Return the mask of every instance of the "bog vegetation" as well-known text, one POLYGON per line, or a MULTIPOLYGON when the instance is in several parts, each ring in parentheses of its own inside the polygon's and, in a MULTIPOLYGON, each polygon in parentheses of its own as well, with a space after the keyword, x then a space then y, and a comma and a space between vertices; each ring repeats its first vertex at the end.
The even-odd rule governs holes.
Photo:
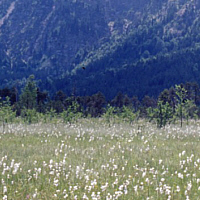
POLYGON ((137 96, 129 97, 119 92, 114 99, 110 101, 106 101, 105 96, 99 92, 91 96, 76 96, 75 87, 73 90, 72 95, 67 97, 63 91, 58 91, 54 96, 50 97, 47 92, 42 92, 37 86, 33 75, 31 75, 28 80, 26 85, 19 95, 16 88, 5 88, 0 90, 0 121, 3 125, 3 129, 9 123, 28 123, 28 124, 41 122, 48 123, 60 123, 71 124, 81 118, 94 118, 101 117, 110 125, 117 123, 121 121, 130 123, 131 124, 137 119, 144 118, 150 122, 156 123, 160 128, 172 123, 175 124, 179 123, 182 128, 184 120, 188 125, 190 119, 198 119, 200 116, 200 91, 198 83, 188 83, 177 85, 161 92, 157 99, 145 95, 143 99, 139 100, 137 96))
POLYGON ((199 112, 199 90, 197 84, 191 83, 177 85, 173 88, 164 90, 157 100, 147 96, 140 101, 135 97, 131 98, 120 93, 110 102, 106 102, 103 94, 99 93, 89 97, 77 97, 73 95, 67 98, 61 90, 51 99, 46 93, 39 90, 34 82, 34 78, 32 75, 18 98, 14 89, 1 89, 0 118, 1 122, 0 131, 0 198, 5 199, 105 199, 109 200, 114 199, 197 199, 200 195, 200 160, 199 133, 200 129, 199 112))
POLYGON ((114 199, 196 199, 200 196, 200 156, 199 137, 200 126, 199 121, 190 120, 190 124, 183 123, 182 129, 179 125, 170 124, 163 128, 159 128, 154 124, 140 119, 132 124, 125 122, 118 123, 113 119, 111 127, 104 118, 82 118, 75 123, 69 124, 57 123, 36 123, 38 124, 17 123, 7 124, 6 129, 1 126, 0 145, 0 177, 1 181, 0 190, 0 199, 13 199, 17 200, 24 199, 105 199, 109 200, 114 199))

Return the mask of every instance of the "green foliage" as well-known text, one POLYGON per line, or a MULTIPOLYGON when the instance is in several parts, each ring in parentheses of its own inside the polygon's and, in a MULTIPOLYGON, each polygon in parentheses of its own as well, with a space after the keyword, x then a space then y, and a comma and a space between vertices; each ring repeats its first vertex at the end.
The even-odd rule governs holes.
POLYGON ((22 106, 26 109, 32 109, 36 108, 37 102, 37 89, 36 84, 34 80, 34 76, 32 75, 28 78, 27 83, 20 97, 20 102, 22 106))
POLYGON ((106 109, 106 111, 103 115, 103 117, 105 120, 109 125, 110 127, 114 122, 115 124, 116 116, 117 118, 116 113, 116 108, 111 106, 109 103, 106 109))
POLYGON ((135 119, 139 116, 139 111, 134 113, 133 110, 132 108, 131 110, 131 108, 127 106, 123 106, 122 111, 120 115, 120 116, 124 121, 129 123, 132 124, 135 119))
POLYGON ((146 109, 147 114, 146 116, 148 119, 150 123, 154 118, 155 116, 154 108, 150 107, 149 107, 147 108, 146 109))
POLYGON ((179 118, 181 123, 181 128, 183 124, 183 119, 186 119, 188 123, 188 121, 190 117, 197 118, 197 108, 194 102, 194 100, 188 99, 191 96, 188 96, 188 91, 182 86, 184 85, 176 85, 175 88, 176 89, 177 101, 175 112, 175 116, 179 118))
POLYGON ((1 134, 0 145, 0 173, 1 180, 0 189, 0 199, 16 200, 35 199, 39 200, 64 199, 70 200, 75 199, 82 200, 91 199, 95 199, 107 200, 111 199, 126 200, 141 200, 145 199, 160 200, 165 200, 169 199, 178 200, 189 199, 194 200, 198 200, 200 196, 199 183, 200 172, 199 168, 200 150, 200 144, 199 125, 200 121, 194 122, 185 130, 173 125, 168 127, 167 129, 157 130, 155 125, 148 123, 144 120, 137 122, 132 126, 123 123, 110 127, 103 126, 100 120, 92 119, 80 121, 73 126, 67 128, 60 123, 57 127, 53 124, 38 124, 33 127, 25 125, 10 126, 6 134, 1 134))
POLYGON ((106 103, 105 97, 102 93, 98 92, 87 99, 87 110, 88 114, 89 114, 93 117, 97 117, 101 116, 104 112, 104 107, 106 103))
POLYGON ((186 102, 186 96, 187 92, 185 88, 184 87, 180 85, 176 85, 175 87, 176 91, 177 99, 178 102, 176 106, 176 116, 180 118, 181 123, 181 127, 182 127, 184 115, 186 113, 184 112, 185 110, 184 106, 186 102))
POLYGON ((197 119, 198 118, 197 113, 198 110, 196 105, 195 104, 193 100, 191 100, 187 99, 185 102, 183 112, 184 117, 186 118, 188 124, 189 118, 197 119))
POLYGON ((7 97, 5 101, 0 101, 0 120, 3 124, 11 122, 14 122, 14 120, 16 116, 16 112, 14 111, 13 110, 12 106, 10 105, 10 101, 8 97, 7 97))
POLYGON ((29 124, 34 123, 38 123, 40 119, 39 114, 36 110, 37 109, 22 109, 21 116, 24 122, 29 124))
MULTIPOLYGON (((57 124, 61 122, 70 124, 76 122, 83 117, 102 117, 110 125, 122 122, 131 124, 140 117, 147 118, 150 122, 154 120, 159 128, 166 126, 167 124, 180 118, 181 125, 182 127, 184 118, 188 123, 190 118, 197 119, 199 113, 198 102, 200 101, 199 86, 195 83, 188 83, 174 86, 175 88, 166 89, 159 95, 158 100, 152 97, 146 95, 141 102, 135 97, 130 98, 120 92, 117 95, 111 102, 112 106, 110 104, 106 104, 105 96, 99 92, 91 96, 79 97, 72 96, 68 98, 63 91, 57 92, 53 99, 47 98, 47 93, 43 92, 40 92, 39 88, 36 88, 35 82, 33 81, 34 77, 29 77, 29 80, 26 85, 18 103, 17 101, 12 107, 8 97, 4 100, 0 100, 0 120, 3 124, 4 129, 6 123, 11 123, 14 121, 17 110, 18 121, 30 124, 33 123, 40 123, 40 122, 57 124), (12 111, 14 107, 15 111, 12 111)), ((10 90, 2 90, 6 92, 10 90)))
POLYGON ((156 119, 157 125, 157 126, 161 128, 162 127, 166 126, 167 123, 171 121, 170 120, 173 118, 173 112, 172 108, 169 104, 168 102, 164 103, 162 101, 158 101, 157 108, 154 109, 154 118, 156 119))
POLYGON ((56 110, 55 110, 52 108, 44 114, 43 119, 45 123, 52 123, 50 122, 54 123, 57 123, 57 120, 58 116, 56 112, 56 110))
POLYGON ((74 122, 78 122, 76 121, 82 117, 82 113, 80 112, 79 111, 79 104, 76 102, 72 102, 72 105, 71 105, 65 110, 61 113, 61 118, 62 118, 64 123, 68 123, 70 124, 74 122))
MULTIPOLYGON (((76 87, 77 95, 91 95, 100 90, 110 101, 120 91, 122 91, 130 96, 137 95, 140 99, 147 95, 156 97, 163 89, 188 80, 194 80, 200 83, 200 59, 198 55, 200 54, 200 32, 199 13, 200 7, 198 1, 172 1, 168 4, 166 0, 153 1, 147 0, 91 1, 47 1, 38 1, 28 4, 26 0, 21 0, 19 5, 15 7, 12 17, 5 21, 1 29, 0 69, 2 73, 0 77, 1 87, 14 85, 18 87, 24 85, 24 79, 30 74, 35 74, 36 79, 41 79, 40 85, 42 89, 48 90, 51 94, 61 89, 70 95, 72 87, 76 87), (29 26, 25 25, 30 22, 29 26)), ((5 1, 0 5, 1 11, 1 18, 6 15, 8 9, 13 1, 5 1)), ((27 109, 31 109, 35 106, 26 102, 26 94, 23 98, 27 109)), ((93 106, 91 106, 91 113, 96 112, 93 106)), ((64 109, 58 106, 59 113, 64 109)))

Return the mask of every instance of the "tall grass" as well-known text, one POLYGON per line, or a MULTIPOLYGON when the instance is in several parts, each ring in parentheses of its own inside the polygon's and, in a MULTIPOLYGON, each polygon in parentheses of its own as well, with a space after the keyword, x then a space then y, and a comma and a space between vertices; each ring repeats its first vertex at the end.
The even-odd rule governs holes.
POLYGON ((32 125, 20 124, 13 124, 7 125, 6 129, 0 129, 0 198, 5 199, 83 199, 149 199, 199 199, 200 193, 200 153, 199 136, 200 130, 199 121, 195 122, 191 121, 190 125, 185 126, 181 128, 176 125, 171 125, 159 130, 156 125, 143 121, 139 121, 132 125, 125 123, 114 124, 110 126, 101 119, 84 119, 72 125, 56 124, 36 124, 32 125))

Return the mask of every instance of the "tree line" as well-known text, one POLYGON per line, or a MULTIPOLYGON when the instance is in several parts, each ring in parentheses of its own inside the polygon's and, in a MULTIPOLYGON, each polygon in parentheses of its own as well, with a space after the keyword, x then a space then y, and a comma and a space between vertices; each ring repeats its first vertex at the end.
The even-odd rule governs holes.
POLYGON ((141 100, 136 96, 130 97, 127 95, 120 92, 111 100, 107 101, 104 95, 100 92, 97 93, 91 96, 77 96, 74 94, 68 96, 61 90, 57 91, 56 94, 50 97, 48 93, 40 90, 37 85, 32 74, 28 79, 25 86, 19 95, 16 88, 6 88, 0 89, 0 120, 3 124, 4 127, 6 123, 21 120, 26 123, 51 122, 56 122, 60 120, 65 123, 72 123, 82 117, 94 117, 92 118, 102 117, 109 124, 115 123, 118 121, 124 121, 131 123, 140 118, 144 118, 150 121, 157 123, 157 127, 163 127, 169 123, 175 123, 179 120, 181 127, 184 120, 188 123, 189 119, 198 119, 200 116, 200 89, 198 84, 189 82, 171 87, 170 89, 166 89, 161 92, 157 98, 154 98, 146 95, 141 100))

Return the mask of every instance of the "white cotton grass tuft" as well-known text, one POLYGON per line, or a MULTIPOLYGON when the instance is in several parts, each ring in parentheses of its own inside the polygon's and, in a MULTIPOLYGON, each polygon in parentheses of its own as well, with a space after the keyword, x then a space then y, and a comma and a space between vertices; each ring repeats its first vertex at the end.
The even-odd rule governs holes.
POLYGON ((90 199, 94 200, 103 199, 109 200, 118 199, 140 199, 140 197, 150 200, 158 197, 161 199, 197 199, 200 195, 200 148, 199 144, 200 138, 199 134, 200 130, 199 121, 193 122, 183 128, 173 124, 169 125, 162 129, 158 129, 155 124, 141 120, 131 124, 120 122, 110 126, 101 119, 83 119, 77 123, 65 125, 61 123, 53 124, 21 124, 9 125, 6 127, 8 133, 1 133, 0 146, 4 150, 0 152, 0 172, 1 176, 0 185, 1 192, 0 199, 15 199, 22 195, 21 199, 90 199))

